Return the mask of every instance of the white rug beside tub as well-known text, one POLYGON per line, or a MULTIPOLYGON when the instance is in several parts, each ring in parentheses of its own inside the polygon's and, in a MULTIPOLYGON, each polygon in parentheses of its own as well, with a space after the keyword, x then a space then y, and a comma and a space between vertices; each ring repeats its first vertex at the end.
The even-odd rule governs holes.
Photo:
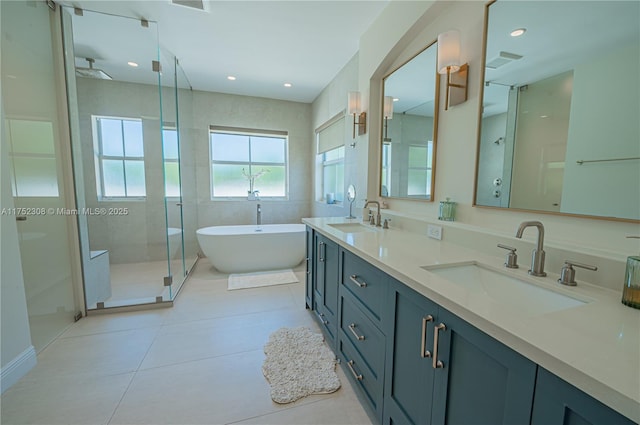
POLYGON ((260 272, 246 273, 230 274, 228 278, 228 290, 234 290, 252 288, 286 284, 300 282, 290 268, 285 270, 265 271, 260 272))
POLYGON ((300 327, 298 328, 281 328, 270 335, 269 340, 265 345, 264 350, 266 357, 262 367, 263 374, 271 386, 271 397, 274 402, 282 404, 293 402, 299 399, 312 394, 326 394, 334 392, 340 388, 341 384, 335 371, 336 361, 334 353, 325 345, 323 336, 312 332, 309 328, 300 327))

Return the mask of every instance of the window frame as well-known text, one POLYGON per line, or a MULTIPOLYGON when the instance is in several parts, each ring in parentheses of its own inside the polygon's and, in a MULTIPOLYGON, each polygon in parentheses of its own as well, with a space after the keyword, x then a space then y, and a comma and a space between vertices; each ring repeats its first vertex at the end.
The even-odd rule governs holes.
POLYGON ((146 178, 146 171, 144 175, 144 187, 145 195, 127 196, 127 185, 125 161, 134 161, 142 163, 144 172, 146 163, 144 149, 144 137, 143 120, 139 118, 100 115, 91 115, 93 135, 94 152, 96 163, 96 179, 99 184, 96 188, 98 192, 98 201, 127 201, 146 200, 147 195, 146 178), (121 122, 122 133, 123 156, 105 155, 103 153, 102 135, 99 121, 102 119, 117 120, 121 122), (123 176, 125 195, 115 196, 109 196, 105 195, 103 161, 104 159, 111 160, 120 160, 123 164, 123 176), (143 152, 141 157, 126 155, 123 121, 132 121, 141 123, 142 137, 142 148, 143 152))
POLYGON ((177 126, 174 124, 165 123, 161 129, 162 133, 162 155, 163 161, 164 193, 165 199, 179 200, 182 199, 182 178, 180 160, 180 135, 177 126), (179 195, 167 195, 167 184, 166 167, 166 163, 174 163, 178 164, 178 185, 179 195), (164 131, 172 131, 176 133, 176 138, 177 158, 166 158, 165 154, 164 145, 164 131))
MULTIPOLYGON (((413 170, 424 171, 428 174, 431 170, 431 179, 433 179, 433 161, 429 162, 428 160, 429 156, 429 148, 431 148, 431 153, 433 156, 433 141, 428 140, 426 144, 417 144, 415 143, 409 144, 408 149, 415 148, 423 148, 426 150, 426 154, 427 160, 424 167, 407 166, 407 185, 409 182, 409 172, 413 170)), ((430 193, 432 186, 430 181, 428 185, 425 181, 426 193, 423 195, 430 198, 433 195, 430 193)), ((409 195, 407 191, 407 197, 410 198, 424 196, 421 194, 413 195, 409 195)), ((407 190, 408 192, 408 185, 407 190)))
POLYGON ((317 155, 320 157, 318 162, 320 170, 321 182, 321 190, 319 202, 326 202, 326 194, 328 189, 326 189, 325 172, 325 168, 328 166, 335 166, 339 164, 343 165, 342 197, 338 200, 337 193, 335 193, 334 204, 341 205, 344 201, 344 171, 346 151, 344 144, 333 149, 324 152, 317 155), (332 152, 342 150, 342 155, 336 159, 326 161, 326 154, 332 152))
POLYGON ((260 193, 260 199, 279 201, 289 201, 289 135, 288 131, 281 131, 239 128, 216 126, 211 125, 209 129, 209 171, 210 200, 215 202, 222 201, 237 201, 243 199, 247 199, 247 195, 229 196, 216 196, 214 193, 213 168, 215 164, 243 165, 248 168, 248 173, 253 175, 252 168, 259 167, 280 166, 284 167, 284 196, 266 196, 260 193), (224 134, 249 136, 249 161, 242 161, 213 160, 213 134, 224 134), (283 139, 284 162, 251 162, 251 137, 261 137, 283 139))

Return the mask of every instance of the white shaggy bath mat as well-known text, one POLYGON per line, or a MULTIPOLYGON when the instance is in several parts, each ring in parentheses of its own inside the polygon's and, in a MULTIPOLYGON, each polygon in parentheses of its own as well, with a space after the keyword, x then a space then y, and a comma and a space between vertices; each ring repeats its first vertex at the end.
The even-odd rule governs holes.
POLYGON ((233 290, 269 286, 293 283, 295 283, 299 281, 291 269, 284 270, 256 272, 251 273, 233 274, 229 275, 228 280, 228 290, 233 290))
POLYGON ((289 403, 312 394, 325 394, 334 392, 340 388, 341 384, 335 371, 336 361, 335 355, 324 343, 322 335, 313 333, 309 328, 300 327, 298 328, 281 328, 270 335, 269 340, 265 345, 264 350, 266 357, 262 367, 263 373, 271 386, 271 399, 277 403, 289 403))

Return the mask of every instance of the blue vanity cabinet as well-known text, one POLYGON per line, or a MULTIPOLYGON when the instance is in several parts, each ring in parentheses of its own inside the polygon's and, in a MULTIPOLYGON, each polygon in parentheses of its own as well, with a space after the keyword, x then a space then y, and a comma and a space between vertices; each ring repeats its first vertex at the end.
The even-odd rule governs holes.
POLYGON ((306 225, 306 256, 305 261, 306 265, 305 284, 305 299, 306 307, 309 309, 313 308, 313 278, 314 238, 314 233, 312 228, 306 225))
POLYGON ((383 421, 384 425, 403 424, 425 425, 431 422, 434 375, 435 371, 432 367, 433 322, 437 319, 439 306, 397 281, 390 279, 389 295, 387 299, 387 307, 390 313, 387 322, 387 340, 383 421))
POLYGON ((313 308, 331 347, 335 347, 337 340, 338 305, 339 253, 339 249, 337 244, 317 232, 314 232, 314 264, 312 272, 313 276, 313 308))
POLYGON ((615 425, 630 425, 635 423, 616 412, 590 396, 543 368, 539 366, 538 370, 531 425, 594 425, 598 424, 615 425))
POLYGON ((432 329, 437 333, 437 344, 434 336, 434 373, 433 406, 431 422, 435 424, 529 424, 531 415, 536 377, 537 365, 523 356, 441 307, 432 329))
POLYGON ((382 328, 388 288, 388 276, 364 260, 348 251, 340 249, 341 270, 339 290, 340 303, 338 341, 338 354, 342 361, 345 372, 359 390, 359 397, 370 409, 372 417, 378 422, 382 421, 386 338, 382 328))
POLYGON ((517 424, 529 424, 533 400, 537 365, 426 298, 398 282, 393 282, 391 299, 393 303, 392 325, 387 352, 384 415, 385 424, 517 424))

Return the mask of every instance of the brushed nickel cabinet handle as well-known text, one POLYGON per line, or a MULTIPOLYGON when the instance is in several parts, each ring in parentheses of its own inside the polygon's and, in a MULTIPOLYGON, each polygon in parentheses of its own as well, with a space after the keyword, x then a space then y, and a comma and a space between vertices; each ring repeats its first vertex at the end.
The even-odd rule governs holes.
POLYGON ((434 349, 433 358, 433 368, 435 369, 444 367, 444 363, 442 361, 438 360, 438 345, 439 331, 442 330, 446 330, 446 328, 445 324, 441 323, 434 327, 434 346, 433 351, 434 349))
POLYGON ((361 374, 357 374, 353 367, 354 363, 354 361, 353 360, 349 360, 347 363, 347 365, 353 375, 355 379, 359 381, 363 380, 363 375, 361 374))
POLYGON ((351 323, 348 327, 357 340, 361 341, 365 340, 365 336, 363 335, 358 335, 355 330, 356 325, 353 323, 351 323))
POLYGON ((327 325, 329 322, 324 319, 324 316, 326 316, 322 313, 318 313, 316 310, 316 314, 320 321, 325 325, 327 325))
POLYGON ((319 245, 319 251, 318 253, 320 262, 324 262, 325 261, 324 254, 324 249, 323 249, 325 244, 324 242, 320 242, 319 245))
POLYGON ((367 287, 367 283, 364 281, 360 282, 359 280, 358 282, 358 276, 355 274, 354 274, 350 276, 350 280, 355 283, 355 284, 361 288, 363 288, 367 287))
POLYGON ((430 358, 432 353, 428 350, 426 350, 427 328, 427 323, 433 321, 433 315, 428 315, 422 318, 421 348, 420 353, 421 358, 430 358))

